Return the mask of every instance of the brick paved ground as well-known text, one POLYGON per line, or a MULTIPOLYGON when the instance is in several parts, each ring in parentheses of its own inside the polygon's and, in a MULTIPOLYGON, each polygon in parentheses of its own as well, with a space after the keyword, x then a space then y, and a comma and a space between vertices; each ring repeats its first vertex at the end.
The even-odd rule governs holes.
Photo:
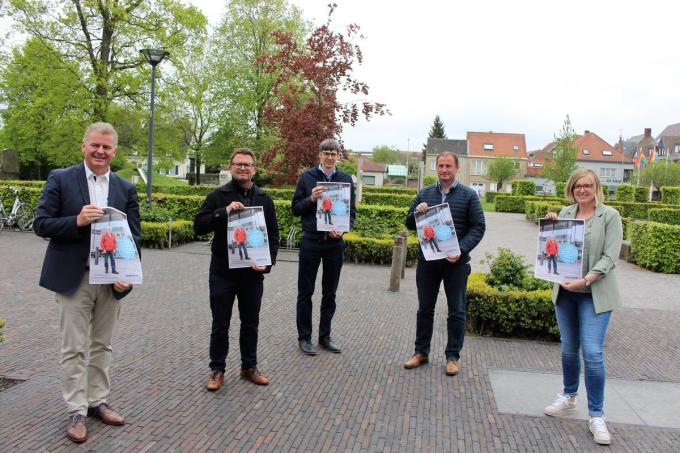
MULTIPOLYGON (((0 233, 0 314, 8 320, 5 343, 0 344, 0 375, 27 380, 0 393, 0 451, 59 450, 117 451, 609 451, 595 446, 583 420, 498 414, 488 376, 489 368, 560 372, 558 344, 467 336, 461 375, 452 378, 444 376, 445 309, 439 304, 430 365, 409 372, 400 366, 413 350, 416 302, 413 268, 407 270, 400 294, 387 293, 388 267, 348 265, 343 269, 333 336, 344 349, 341 355, 322 353, 315 357, 303 356, 297 349, 295 325, 295 293, 296 263, 280 261, 265 281, 265 294, 261 318, 259 356, 261 369, 273 379, 269 387, 258 387, 238 378, 239 356, 237 348, 229 355, 224 387, 214 395, 204 390, 210 320, 207 285, 208 258, 202 245, 191 245, 175 251, 143 251, 146 283, 126 298, 114 342, 111 401, 127 418, 128 424, 117 429, 89 420, 90 439, 79 447, 64 438, 65 415, 58 384, 59 340, 57 310, 52 293, 36 286, 45 242, 29 234, 0 233)), ((624 308, 613 317, 606 351, 609 377, 680 383, 680 310, 624 308)), ((610 423, 614 439, 611 451, 680 451, 680 431, 610 423)), ((484 247, 517 244, 520 233, 497 235, 493 232, 500 215, 490 215, 491 232, 484 247)), ((680 281, 672 275, 663 288, 650 288, 646 294, 662 298, 680 291, 680 281)), ((517 217, 502 217, 505 226, 514 225, 526 239, 533 231, 517 217)), ((621 272, 632 272, 626 280, 647 272, 625 264, 621 272)), ((237 328, 232 327, 232 345, 238 345, 237 328)), ((628 300, 626 307, 641 306, 628 300)))

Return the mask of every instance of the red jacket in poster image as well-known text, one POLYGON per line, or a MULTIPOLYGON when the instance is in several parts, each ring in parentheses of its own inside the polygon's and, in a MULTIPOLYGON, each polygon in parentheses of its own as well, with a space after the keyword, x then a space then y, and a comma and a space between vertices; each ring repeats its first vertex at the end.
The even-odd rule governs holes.
POLYGON ((551 256, 555 256, 558 254, 558 250, 559 248, 557 242, 554 240, 548 240, 546 244, 546 253, 551 256))
POLYGON ((333 203, 331 199, 328 197, 327 197, 322 200, 322 207, 325 212, 328 212, 332 210, 333 203))
POLYGON ((107 252, 113 252, 116 250, 117 246, 116 236, 111 231, 107 231, 102 234, 100 241, 100 245, 99 246, 102 251, 107 252))
POLYGON ((247 234, 245 230, 241 227, 237 227, 234 231, 234 242, 237 244, 243 244, 246 242, 247 238, 247 234))
POLYGON ((433 227, 430 225, 426 225, 423 230, 423 234, 425 239, 427 240, 431 240, 435 237, 435 233, 433 227))

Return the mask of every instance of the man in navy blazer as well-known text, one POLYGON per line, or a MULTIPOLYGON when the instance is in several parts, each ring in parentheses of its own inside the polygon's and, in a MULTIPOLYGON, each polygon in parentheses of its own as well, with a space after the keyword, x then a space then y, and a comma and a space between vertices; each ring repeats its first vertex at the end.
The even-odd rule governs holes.
POLYGON ((109 370, 111 358, 111 340, 120 309, 120 300, 131 291, 132 285, 124 281, 118 281, 111 285, 89 285, 90 223, 103 218, 103 207, 113 207, 126 214, 130 229, 139 250, 141 241, 140 218, 137 192, 135 186, 110 171, 110 163, 116 153, 117 133, 109 123, 94 123, 88 127, 81 145, 84 161, 71 167, 52 171, 43 189, 33 226, 37 235, 50 239, 46 252, 39 285, 55 292, 60 314, 61 352, 61 390, 68 407, 69 419, 67 435, 73 442, 84 442, 87 437, 87 415, 94 416, 111 425, 124 425, 124 418, 110 408, 107 399, 110 391, 109 370))

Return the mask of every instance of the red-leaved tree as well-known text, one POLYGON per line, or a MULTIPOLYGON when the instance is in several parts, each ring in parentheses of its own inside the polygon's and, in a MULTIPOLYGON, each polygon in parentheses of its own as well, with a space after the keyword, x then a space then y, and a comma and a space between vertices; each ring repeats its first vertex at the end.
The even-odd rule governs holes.
POLYGON ((264 153, 263 160, 274 173, 275 180, 280 183, 295 183, 300 169, 313 165, 318 161, 318 144, 326 138, 339 138, 344 124, 355 125, 362 115, 367 121, 374 115, 382 115, 388 112, 384 104, 359 100, 342 103, 338 99, 338 92, 343 91, 361 97, 368 96, 368 86, 352 77, 353 62, 362 63, 362 55, 359 46, 353 43, 353 39, 362 37, 356 24, 348 25, 345 35, 331 30, 331 18, 337 4, 330 4, 327 22, 314 30, 302 48, 289 33, 275 33, 281 51, 268 57, 263 57, 268 71, 277 76, 273 90, 275 95, 265 108, 264 117, 268 125, 278 132, 281 142, 264 153))

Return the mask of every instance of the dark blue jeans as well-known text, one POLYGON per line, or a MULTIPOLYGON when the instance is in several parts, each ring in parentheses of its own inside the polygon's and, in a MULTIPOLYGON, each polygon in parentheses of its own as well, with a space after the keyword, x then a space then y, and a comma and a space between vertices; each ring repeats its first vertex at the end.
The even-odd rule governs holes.
POLYGON ((238 307, 241 321, 239 338, 242 368, 254 368, 257 364, 257 348, 259 316, 263 291, 263 276, 253 271, 244 269, 233 276, 227 277, 211 273, 209 277, 210 303, 212 314, 212 328, 210 342, 210 369, 224 371, 226 366, 226 359, 229 348, 229 329, 232 310, 235 298, 238 298, 238 307))
POLYGON ((605 385, 604 342, 610 318, 611 312, 596 314, 591 293, 571 292, 560 288, 555 309, 561 340, 564 394, 572 396, 577 395, 579 384, 580 365, 579 348, 582 352, 585 371, 584 375, 588 402, 589 416, 603 416, 604 389, 605 385))
POLYGON ((448 307, 447 328, 448 338, 445 351, 446 358, 450 360, 459 360, 464 341, 466 318, 466 290, 467 280, 471 269, 469 264, 458 263, 452 264, 443 259, 434 261, 425 261, 421 259, 417 263, 416 280, 419 306, 418 306, 416 331, 415 352, 424 355, 429 355, 433 329, 435 306, 440 287, 443 280, 448 307))
POLYGON ((344 242, 340 240, 319 240, 303 236, 300 245, 298 279, 298 292, 296 312, 298 335, 298 340, 311 340, 312 330, 312 297, 314 292, 317 274, 320 263, 323 263, 322 278, 322 294, 320 312, 319 339, 326 339, 330 337, 331 331, 331 322, 336 309, 336 293, 339 281, 344 255, 344 242))

